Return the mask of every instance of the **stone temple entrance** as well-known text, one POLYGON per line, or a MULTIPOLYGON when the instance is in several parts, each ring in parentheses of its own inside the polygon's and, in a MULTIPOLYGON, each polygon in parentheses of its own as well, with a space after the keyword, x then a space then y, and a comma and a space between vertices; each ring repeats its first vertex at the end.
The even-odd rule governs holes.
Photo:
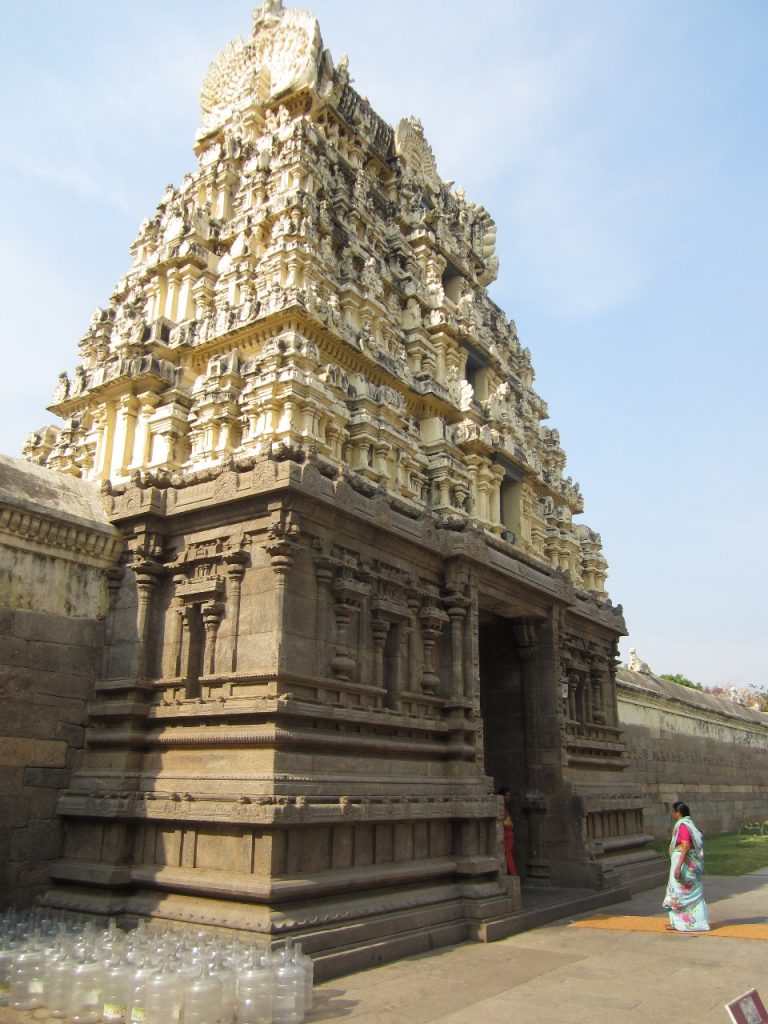
POLYGON ((526 750, 526 700, 521 662, 514 633, 514 620, 481 611, 478 632, 480 705, 483 733, 484 767, 486 774, 493 782, 495 792, 503 786, 511 790, 516 840, 517 867, 523 880, 526 875, 528 840, 527 816, 523 813, 528 789, 528 762, 526 750))
POLYGON ((616 721, 615 656, 624 621, 605 593, 606 564, 597 533, 572 521, 584 505, 534 382, 530 354, 485 288, 496 276, 495 227, 487 211, 442 180, 419 121, 408 117, 393 130, 352 87, 345 60, 336 67, 312 15, 269 1, 255 12, 253 33, 220 53, 203 84, 197 170, 167 192, 133 244, 131 267, 81 339, 75 378, 61 374, 52 410, 66 422, 30 437, 28 458, 97 483, 109 518, 126 540, 120 562, 107 573, 110 599, 104 672, 97 683, 83 758, 58 808, 66 823, 65 855, 54 865, 50 904, 108 914, 131 914, 249 930, 265 937, 300 937, 324 976, 449 942, 502 935, 519 907, 519 893, 504 871, 496 784, 508 783, 515 793, 527 878, 543 885, 611 886, 623 882, 642 847, 642 795, 621 779, 627 756, 616 721))

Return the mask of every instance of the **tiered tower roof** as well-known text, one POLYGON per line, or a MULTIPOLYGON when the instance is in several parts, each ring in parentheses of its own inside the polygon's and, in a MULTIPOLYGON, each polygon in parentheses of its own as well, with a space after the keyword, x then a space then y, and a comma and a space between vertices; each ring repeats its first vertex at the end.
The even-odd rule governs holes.
POLYGON ((328 474, 343 473, 357 489, 381 489, 409 515, 433 514, 448 528, 477 527, 568 573, 575 585, 602 599, 606 569, 598 534, 572 520, 584 508, 578 485, 564 475, 565 457, 557 431, 544 426, 548 408, 535 391, 530 352, 521 345, 514 322, 489 298, 486 286, 496 278, 495 225, 488 212, 441 178, 420 121, 407 117, 393 130, 351 86, 346 58, 334 65, 313 15, 268 0, 255 11, 252 35, 229 44, 210 67, 201 91, 202 123, 194 144, 199 168, 166 191, 132 246, 133 261, 104 308, 97 309, 79 346, 80 362, 71 378, 61 373, 51 409, 65 424, 30 435, 24 454, 33 461, 118 489, 138 473, 159 483, 178 485, 257 458, 316 459, 328 474))

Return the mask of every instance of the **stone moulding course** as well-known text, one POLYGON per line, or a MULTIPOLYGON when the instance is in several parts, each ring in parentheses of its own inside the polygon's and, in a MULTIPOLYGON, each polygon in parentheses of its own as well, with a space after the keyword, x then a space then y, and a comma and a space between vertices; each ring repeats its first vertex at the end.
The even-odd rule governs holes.
POLYGON ((113 565, 119 556, 124 543, 122 536, 114 527, 100 528, 60 512, 49 514, 26 504, 15 505, 5 501, 0 501, 0 544, 40 553, 55 550, 57 556, 86 563, 97 568, 113 565))

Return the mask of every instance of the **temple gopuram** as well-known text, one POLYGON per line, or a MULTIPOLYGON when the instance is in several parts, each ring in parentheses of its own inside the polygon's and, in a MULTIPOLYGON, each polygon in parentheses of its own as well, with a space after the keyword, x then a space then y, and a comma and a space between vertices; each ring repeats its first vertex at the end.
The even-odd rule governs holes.
POLYGON ((76 369, 60 376, 51 410, 64 422, 29 437, 25 458, 99 486, 108 517, 126 541, 120 562, 106 573, 109 598, 104 663, 92 702, 84 754, 58 808, 66 823, 65 854, 54 865, 49 904, 90 913, 146 917, 247 930, 263 938, 298 937, 328 975, 450 942, 508 935, 521 908, 520 878, 506 874, 498 788, 510 788, 522 885, 628 892, 659 872, 643 827, 643 792, 622 776, 629 759, 617 719, 615 668, 624 618, 604 591, 607 568, 598 533, 575 521, 584 505, 534 382, 530 353, 486 290, 497 274, 494 221, 486 210, 441 178, 420 121, 410 116, 392 129, 352 87, 346 58, 335 65, 313 16, 270 0, 255 11, 251 35, 231 43, 214 61, 203 83, 195 171, 165 192, 132 246, 132 264, 82 336, 76 369))

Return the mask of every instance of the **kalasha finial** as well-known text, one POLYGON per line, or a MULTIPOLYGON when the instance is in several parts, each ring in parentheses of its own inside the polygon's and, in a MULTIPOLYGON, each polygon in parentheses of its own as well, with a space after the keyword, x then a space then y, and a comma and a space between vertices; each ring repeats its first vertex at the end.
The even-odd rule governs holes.
POLYGON ((255 8, 253 12, 253 29, 255 33, 262 26, 268 24, 273 23, 281 18, 284 12, 282 0, 264 0, 260 7, 255 8))

